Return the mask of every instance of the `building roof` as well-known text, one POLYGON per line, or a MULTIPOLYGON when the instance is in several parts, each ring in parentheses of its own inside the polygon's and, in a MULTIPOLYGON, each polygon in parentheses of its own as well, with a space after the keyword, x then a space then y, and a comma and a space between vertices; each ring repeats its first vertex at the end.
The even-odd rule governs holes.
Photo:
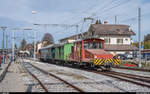
MULTIPOLYGON (((89 31, 90 32, 94 31, 95 35, 135 35, 135 33, 129 28, 131 27, 127 25, 123 25, 111 24, 91 24, 90 28, 89 28, 88 32, 85 32, 82 34, 88 34, 89 31)), ((69 39, 72 39, 76 37, 77 36, 82 35, 80 34, 75 34, 77 35, 73 35, 59 40, 61 41, 69 39)))
POLYGON ((123 25, 109 24, 92 24, 89 29, 89 31, 95 31, 96 34, 103 35, 135 35, 135 33, 129 28, 131 27, 127 25, 123 25))
POLYGON ((138 51, 138 48, 136 46, 132 45, 124 45, 126 44, 120 45, 115 45, 109 44, 105 44, 104 49, 107 51, 138 51))

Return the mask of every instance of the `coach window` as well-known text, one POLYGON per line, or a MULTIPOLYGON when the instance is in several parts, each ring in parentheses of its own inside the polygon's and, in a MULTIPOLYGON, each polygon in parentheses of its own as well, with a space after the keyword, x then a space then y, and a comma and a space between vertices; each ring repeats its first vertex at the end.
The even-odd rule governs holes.
POLYGON ((99 47, 99 43, 96 42, 96 49, 100 48, 99 47))
POLYGON ((88 43, 85 42, 84 44, 84 48, 87 49, 88 49, 89 45, 88 47, 88 43))

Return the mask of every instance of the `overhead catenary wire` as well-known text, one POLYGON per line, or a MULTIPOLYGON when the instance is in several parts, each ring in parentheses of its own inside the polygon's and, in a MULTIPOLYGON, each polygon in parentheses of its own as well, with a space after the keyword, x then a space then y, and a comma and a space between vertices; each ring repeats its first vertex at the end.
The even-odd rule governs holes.
POLYGON ((95 17, 98 17, 104 15, 104 13, 106 13, 113 9, 121 6, 127 3, 129 3, 127 2, 132 0, 127 0, 129 1, 125 1, 121 2, 118 4, 109 8, 102 11, 101 12, 102 14, 95 17))
MULTIPOLYGON (((110 0, 112 1, 108 3, 105 5, 111 4, 116 1, 112 0, 110 0)), ((77 22, 73 24, 78 24, 83 21, 82 19, 77 22)), ((98 10, 103 10, 105 7, 105 6, 101 8, 98 10)), ((87 11, 88 11, 88 10, 87 9, 87 11)), ((81 14, 80 13, 80 15, 81 15, 81 14)), ((60 29, 60 31, 61 31, 61 30, 60 29)))

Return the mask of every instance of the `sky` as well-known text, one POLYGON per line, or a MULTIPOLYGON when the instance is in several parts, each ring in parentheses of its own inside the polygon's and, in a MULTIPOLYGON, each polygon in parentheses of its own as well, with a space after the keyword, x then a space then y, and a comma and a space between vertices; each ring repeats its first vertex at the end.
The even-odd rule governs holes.
MULTIPOLYGON (((141 25, 141 33, 142 39, 143 41, 145 35, 150 33, 150 10, 149 12, 150 6, 150 0, 0 0, 1 1, 0 6, 0 27, 3 26, 7 26, 7 28, 4 35, 8 35, 8 46, 11 47, 12 43, 12 32, 16 33, 15 34, 16 40, 15 38, 15 43, 19 46, 22 39, 24 38, 26 39, 28 43, 33 42, 34 32, 36 32, 36 41, 41 41, 45 33, 50 33, 53 37, 55 41, 55 43, 58 43, 58 40, 81 32, 81 28, 83 21, 84 18, 91 17, 95 19, 99 19, 103 22, 107 20, 109 24, 114 24, 115 22, 115 16, 117 16, 117 24, 122 24, 129 25, 136 34, 136 36, 132 36, 133 41, 138 41, 138 7, 141 7, 141 11, 142 15, 141 20, 142 24, 141 25), (75 25, 79 25, 78 31, 77 32, 76 27, 45 26, 33 26, 33 23, 44 24, 62 24, 75 25), (33 30, 12 30, 15 28, 30 28, 33 30), (32 11, 36 11, 36 14, 32 14, 32 11)), ((82 32, 83 32, 87 31, 88 27, 91 22, 92 21, 86 21, 83 27, 82 32)), ((3 39, 2 33, 3 35, 1 28, 0 30, 0 44, 2 44, 2 37, 3 39)), ((1 49, 2 45, 0 45, 1 49)))

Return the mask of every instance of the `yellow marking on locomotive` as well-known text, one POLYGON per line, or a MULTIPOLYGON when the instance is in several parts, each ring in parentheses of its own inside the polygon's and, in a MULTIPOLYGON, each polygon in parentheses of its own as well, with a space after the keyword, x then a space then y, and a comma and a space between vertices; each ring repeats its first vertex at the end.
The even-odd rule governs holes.
POLYGON ((116 65, 117 65, 121 64, 121 60, 119 59, 113 59, 109 58, 111 59, 96 59, 94 62, 94 64, 98 65, 102 65, 104 63, 112 63, 116 65))
POLYGON ((102 59, 98 59, 98 62, 97 60, 96 65, 98 65, 98 64, 101 60, 102 59))
POLYGON ((94 64, 97 64, 97 61, 100 59, 96 59, 94 62, 94 64))
POLYGON ((113 62, 116 66, 118 64, 115 59, 113 59, 113 62))
POLYGON ((117 59, 114 59, 116 64, 119 65, 120 61, 119 63, 117 59))
POLYGON ((99 65, 103 64, 105 59, 102 59, 98 65, 99 65))
POLYGON ((97 65, 100 60, 99 58, 95 64, 97 65))

